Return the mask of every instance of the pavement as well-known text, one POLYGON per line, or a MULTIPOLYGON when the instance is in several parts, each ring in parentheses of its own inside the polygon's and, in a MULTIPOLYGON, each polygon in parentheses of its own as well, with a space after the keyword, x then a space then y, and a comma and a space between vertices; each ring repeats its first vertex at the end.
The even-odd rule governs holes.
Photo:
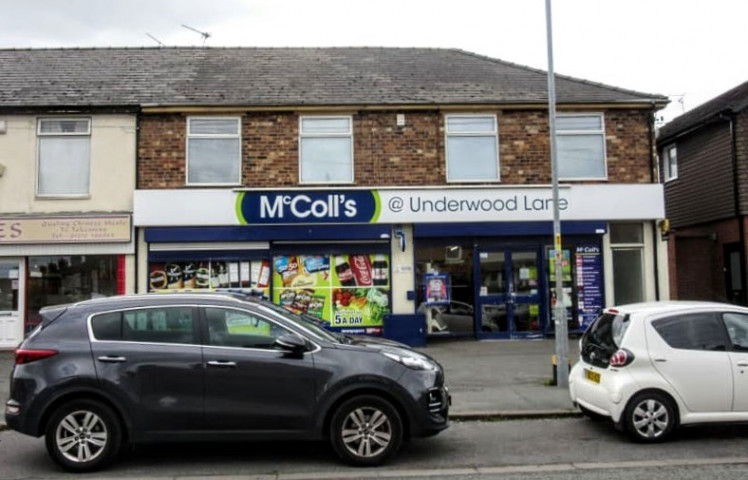
MULTIPOLYGON (((556 349, 556 339, 517 340, 485 340, 438 338, 429 340, 426 346, 417 349, 433 357, 442 364, 445 370, 446 382, 452 396, 450 417, 455 420, 556 417, 578 415, 568 396, 568 390, 551 384, 554 377, 553 357, 556 349)), ((9 380, 14 358, 12 351, 0 351, 0 399, 3 410, 9 394, 9 380)), ((579 356, 578 341, 571 337, 568 342, 568 351, 572 365, 579 356)), ((4 412, 0 416, 0 430, 5 429, 4 412)))

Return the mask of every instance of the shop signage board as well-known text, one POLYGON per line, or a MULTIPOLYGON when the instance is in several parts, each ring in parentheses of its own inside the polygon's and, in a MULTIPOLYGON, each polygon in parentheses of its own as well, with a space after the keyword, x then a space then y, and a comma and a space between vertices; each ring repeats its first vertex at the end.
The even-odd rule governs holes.
MULTIPOLYGON (((476 222, 546 221, 552 218, 553 210, 552 192, 550 187, 499 186, 492 188, 462 188, 302 189, 268 190, 189 189, 181 190, 136 190, 134 201, 134 221, 136 226, 211 225, 370 224, 476 222)), ((664 201, 662 185, 655 184, 562 185, 559 194, 559 208, 562 220, 635 220, 664 218, 664 201)))
POLYGON ((0 217, 0 244, 29 244, 52 243, 95 243, 129 242, 131 238, 131 215, 106 215, 104 216, 84 216, 76 217, 70 216, 48 217, 0 217))

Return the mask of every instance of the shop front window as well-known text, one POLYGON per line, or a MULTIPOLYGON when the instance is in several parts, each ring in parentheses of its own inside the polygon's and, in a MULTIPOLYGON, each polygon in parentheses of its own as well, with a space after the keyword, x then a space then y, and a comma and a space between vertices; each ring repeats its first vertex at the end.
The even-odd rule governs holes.
POLYGON ((164 262, 152 261, 149 265, 149 291, 218 290, 234 290, 269 297, 270 273, 270 262, 266 260, 228 261, 200 260, 190 261, 180 261, 164 262))
POLYGON ((113 255, 74 255, 72 256, 55 256, 29 257, 27 327, 31 328, 38 323, 40 319, 38 313, 41 308, 46 306, 71 303, 102 296, 118 295, 118 257, 113 255))
POLYGON ((309 315, 326 321, 331 329, 353 334, 381 335, 385 316, 390 313, 390 257, 385 254, 352 253, 348 254, 292 255, 278 255, 273 258, 273 302, 295 312, 309 315))
POLYGON ((419 245, 416 251, 416 272, 418 312, 426 315, 427 333, 432 334, 473 335, 474 331, 475 310, 474 306, 473 261, 473 247, 455 244, 443 244, 441 245, 419 245))

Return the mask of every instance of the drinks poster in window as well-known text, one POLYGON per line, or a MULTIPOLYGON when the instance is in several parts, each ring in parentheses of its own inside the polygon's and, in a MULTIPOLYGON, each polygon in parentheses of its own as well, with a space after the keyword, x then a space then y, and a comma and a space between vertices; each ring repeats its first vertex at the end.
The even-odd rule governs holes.
POLYGON ((445 273, 430 273, 424 275, 423 280, 424 296, 426 305, 433 305, 448 304, 450 301, 449 275, 445 273))
POLYGON ((268 297, 269 292, 270 262, 266 260, 255 260, 251 261, 191 261, 153 262, 149 263, 149 291, 163 292, 168 291, 185 291, 204 290, 217 291, 226 290, 246 292, 268 297))

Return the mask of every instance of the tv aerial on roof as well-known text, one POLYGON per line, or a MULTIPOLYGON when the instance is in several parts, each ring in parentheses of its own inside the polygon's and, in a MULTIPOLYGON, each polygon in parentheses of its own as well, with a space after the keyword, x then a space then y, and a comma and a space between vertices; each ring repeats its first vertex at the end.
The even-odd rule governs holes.
POLYGON ((149 33, 146 32, 146 35, 156 42, 157 44, 158 42, 159 47, 161 47, 165 46, 159 39, 149 33))
POLYGON ((187 25, 183 24, 181 26, 187 29, 195 32, 201 35, 203 39, 203 46, 205 45, 205 41, 212 35, 208 32, 204 32, 187 25))

